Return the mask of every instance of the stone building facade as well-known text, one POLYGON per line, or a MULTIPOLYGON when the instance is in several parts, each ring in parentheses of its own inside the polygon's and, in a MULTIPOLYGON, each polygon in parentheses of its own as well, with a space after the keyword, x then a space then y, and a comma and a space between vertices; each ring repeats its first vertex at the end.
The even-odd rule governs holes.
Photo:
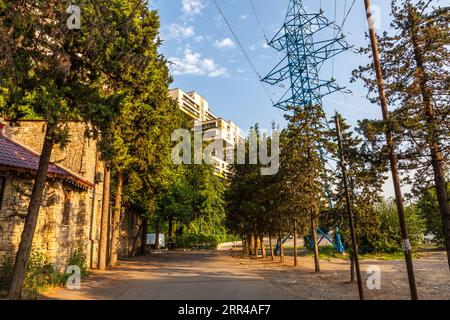
MULTIPOLYGON (((83 249, 87 262, 87 267, 93 269, 98 268, 98 263, 103 193, 103 174, 105 165, 100 156, 96 141, 85 136, 87 124, 80 122, 68 123, 69 142, 64 148, 54 147, 51 159, 52 163, 42 202, 32 248, 44 252, 50 262, 60 271, 65 269, 75 248, 83 249)), ((43 144, 46 123, 42 121, 20 121, 17 127, 0 120, 1 133, 4 149, 0 151, 0 265, 4 264, 6 260, 13 259, 18 248, 34 180, 34 173, 27 165, 37 159, 43 144), (2 161, 2 151, 5 155, 9 147, 9 157, 16 157, 16 163, 8 164, 7 160, 2 161)), ((138 234, 133 238, 133 230, 138 227, 126 224, 121 229, 121 245, 120 252, 128 256, 136 252, 130 249, 129 243, 141 243, 138 234)), ((128 221, 127 217, 134 214, 123 209, 123 221, 128 221)), ((140 224, 139 216, 131 223, 140 224)), ((109 232, 109 244, 113 232, 109 232)), ((107 224, 111 227, 111 220, 107 224)))

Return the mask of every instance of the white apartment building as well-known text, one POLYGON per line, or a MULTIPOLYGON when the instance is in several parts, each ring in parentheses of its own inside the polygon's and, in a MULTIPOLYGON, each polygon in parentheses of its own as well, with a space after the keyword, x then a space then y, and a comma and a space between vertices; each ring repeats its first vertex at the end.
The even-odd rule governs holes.
POLYGON ((173 99, 177 100, 180 109, 195 121, 206 121, 218 118, 212 114, 209 109, 209 105, 207 101, 200 95, 196 91, 189 92, 185 92, 178 88, 175 89, 171 90, 170 89, 169 93, 173 99))
POLYGON ((192 120, 201 122, 202 126, 204 141, 211 141, 215 140, 217 144, 221 146, 222 150, 213 150, 211 156, 212 163, 214 167, 216 175, 225 178, 229 175, 229 164, 226 160, 228 155, 231 157, 240 138, 240 128, 234 123, 215 116, 210 110, 208 102, 200 95, 194 91, 185 93, 182 89, 177 88, 170 91, 171 97, 177 101, 181 110, 189 116, 192 120))

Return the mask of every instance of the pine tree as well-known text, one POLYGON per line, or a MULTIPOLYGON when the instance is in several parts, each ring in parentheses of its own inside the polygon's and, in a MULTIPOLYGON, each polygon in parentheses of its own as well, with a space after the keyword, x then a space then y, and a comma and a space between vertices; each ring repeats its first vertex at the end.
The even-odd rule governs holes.
POLYGON ((325 166, 324 155, 333 149, 331 133, 324 122, 325 116, 321 107, 316 105, 310 105, 302 107, 289 107, 290 114, 284 116, 288 122, 287 127, 282 133, 281 154, 281 171, 284 191, 289 201, 286 207, 289 225, 309 225, 310 232, 314 243, 315 266, 316 272, 320 271, 316 230, 318 226, 318 219, 327 198, 328 171, 325 166))
MULTIPOLYGON (((450 41, 449 8, 434 7, 431 1, 415 1, 406 0, 392 2, 393 21, 391 27, 396 31, 395 35, 384 34, 379 39, 381 55, 381 62, 386 83, 386 93, 390 104, 394 109, 392 116, 398 148, 400 167, 409 177, 404 181, 410 183, 417 196, 426 191, 432 183, 437 193, 444 236, 450 265, 450 213, 445 175, 446 169, 444 165, 448 161, 450 146, 449 100, 448 96, 450 75, 449 68, 450 54, 449 47, 450 41)), ((375 89, 376 83, 371 78, 372 66, 369 65, 354 71, 355 78, 362 78, 371 92, 375 89)), ((374 137, 385 124, 365 121, 366 133, 374 137)), ((367 53, 367 48, 360 51, 367 53)))
MULTIPOLYGON (((376 215, 374 214, 375 206, 382 199, 381 195, 383 183, 386 178, 384 161, 380 164, 370 145, 360 137, 355 135, 341 115, 337 114, 341 128, 342 138, 342 150, 346 164, 350 197, 354 219, 357 242, 357 246, 366 245, 378 235, 379 231, 379 222, 376 215)), ((338 226, 346 247, 351 248, 351 237, 349 227, 348 213, 346 209, 346 202, 344 190, 342 173, 337 163, 333 181, 335 188, 333 191, 333 201, 334 205, 332 209, 327 211, 322 220, 322 222, 329 226, 338 226)), ((351 277, 351 281, 354 282, 353 261, 353 252, 351 252, 352 268, 351 277)), ((334 150, 333 158, 339 159, 338 150, 334 150)), ((334 120, 331 125, 335 126, 334 120)))

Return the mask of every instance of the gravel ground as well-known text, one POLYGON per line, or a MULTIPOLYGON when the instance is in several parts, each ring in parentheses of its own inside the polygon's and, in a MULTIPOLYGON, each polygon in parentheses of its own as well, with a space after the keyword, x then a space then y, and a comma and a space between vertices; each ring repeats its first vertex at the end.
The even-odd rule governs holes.
MULTIPOLYGON (((270 258, 264 259, 244 259, 240 257, 234 257, 237 263, 244 265, 250 270, 270 281, 296 299, 312 299, 317 300, 326 299, 330 300, 353 299, 358 299, 357 285, 350 283, 349 261, 338 259, 320 260, 321 273, 314 273, 314 260, 310 256, 299 257, 299 263, 298 267, 293 267, 293 257, 287 257, 283 265, 277 256, 273 262, 270 258)), ((366 299, 374 299, 379 300, 386 299, 390 300, 409 299, 409 289, 404 261, 396 260, 391 261, 375 260, 362 260, 361 264, 364 288, 366 299), (381 288, 372 290, 367 289, 366 282, 370 275, 366 272, 369 266, 378 266, 381 271, 381 288)), ((419 299, 441 299, 450 300, 450 273, 447 262, 446 252, 423 252, 414 261, 414 265, 419 299)))

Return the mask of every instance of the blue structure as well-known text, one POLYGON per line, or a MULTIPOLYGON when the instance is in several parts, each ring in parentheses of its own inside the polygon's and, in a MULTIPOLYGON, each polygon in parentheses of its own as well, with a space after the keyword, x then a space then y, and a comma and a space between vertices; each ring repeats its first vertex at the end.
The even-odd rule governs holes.
POLYGON ((323 11, 311 14, 305 11, 301 0, 291 0, 283 26, 280 30, 268 44, 275 49, 284 54, 284 58, 262 81, 272 85, 280 85, 288 88, 275 107, 285 110, 287 106, 322 105, 322 97, 342 89, 337 85, 333 79, 327 80, 320 79, 319 72, 325 61, 330 59, 349 48, 340 29, 323 15, 323 11), (323 32, 330 29, 337 35, 331 39, 327 39, 323 32))
MULTIPOLYGON (((325 239, 329 241, 333 246, 336 250, 336 251, 340 253, 344 253, 345 251, 345 247, 342 242, 339 231, 338 227, 336 225, 334 232, 334 238, 332 239, 328 236, 327 232, 321 229, 322 228, 317 228, 317 232, 319 236, 318 243, 318 245, 325 239)), ((304 237, 305 243, 311 250, 314 246, 313 240, 312 240, 311 236, 306 236, 304 237)))
MULTIPOLYGON (((278 85, 287 89, 281 98, 274 106, 286 111, 289 106, 300 106, 317 105, 322 106, 322 97, 342 89, 335 83, 334 79, 322 80, 319 74, 324 63, 338 54, 350 48, 344 40, 344 36, 339 28, 325 17, 322 10, 318 13, 308 13, 304 8, 301 0, 290 0, 287 14, 283 26, 268 44, 270 46, 285 55, 282 60, 262 81, 271 85, 278 85), (334 35, 331 39, 326 32, 332 30, 334 35)), ((338 252, 342 253, 345 249, 342 243, 337 226, 334 239, 329 239, 328 234, 318 227, 317 231, 320 236, 319 243, 325 238, 331 242, 338 252)), ((331 206, 333 206, 329 192, 325 190, 331 206)), ((313 245, 310 237, 305 237, 306 242, 313 245)), ((320 156, 324 159, 322 149, 319 145, 320 156)))
MULTIPOLYGON (((279 241, 277 241, 276 246, 274 250, 274 254, 277 255, 278 255, 278 251, 280 250, 279 245, 279 241)), ((291 236, 291 234, 289 234, 283 239, 282 240, 283 245, 291 236)))

